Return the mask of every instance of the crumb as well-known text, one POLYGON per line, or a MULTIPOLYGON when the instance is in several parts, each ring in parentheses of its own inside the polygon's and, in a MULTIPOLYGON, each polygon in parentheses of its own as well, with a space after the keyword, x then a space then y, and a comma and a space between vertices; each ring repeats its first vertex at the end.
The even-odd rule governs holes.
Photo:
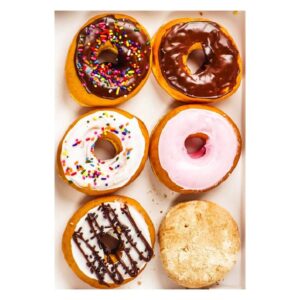
POLYGON ((200 15, 203 16, 203 12, 199 12, 200 15))
POLYGON ((233 14, 236 15, 238 14, 238 11, 233 11, 233 14))
POLYGON ((161 209, 160 213, 162 214, 163 212, 161 209))
POLYGON ((137 284, 140 285, 143 283, 140 281, 138 281, 137 284))
POLYGON ((167 194, 163 194, 164 198, 167 198, 167 194))

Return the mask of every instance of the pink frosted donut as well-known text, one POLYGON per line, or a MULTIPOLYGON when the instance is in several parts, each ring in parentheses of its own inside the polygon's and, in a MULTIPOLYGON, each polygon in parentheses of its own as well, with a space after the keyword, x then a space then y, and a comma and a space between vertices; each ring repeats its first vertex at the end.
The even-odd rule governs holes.
POLYGON ((162 182, 172 190, 182 193, 189 193, 206 191, 218 185, 228 177, 235 167, 239 159, 241 151, 241 138, 239 130, 233 121, 222 111, 217 108, 194 104, 182 106, 175 109, 168 113, 159 123, 152 134, 150 148, 150 159, 152 167, 155 173, 162 182))

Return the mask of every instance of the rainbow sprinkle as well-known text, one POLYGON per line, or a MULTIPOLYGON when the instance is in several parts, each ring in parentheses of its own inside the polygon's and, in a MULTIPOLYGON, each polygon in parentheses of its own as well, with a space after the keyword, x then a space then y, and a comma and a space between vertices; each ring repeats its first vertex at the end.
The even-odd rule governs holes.
POLYGON ((149 65, 149 60, 151 53, 150 41, 146 39, 144 44, 139 43, 141 39, 146 37, 143 34, 137 35, 140 30, 138 25, 127 19, 117 20, 112 16, 107 16, 94 22, 83 29, 78 36, 76 53, 75 54, 75 63, 78 75, 87 92, 100 95, 103 97, 111 99, 122 96, 127 96, 141 81, 140 77, 146 76, 149 65), (118 53, 115 62, 100 62, 99 57, 102 49, 112 48, 118 53))
MULTIPOLYGON (((73 148, 80 147, 84 147, 84 144, 88 142, 85 146, 90 148, 91 155, 86 156, 80 163, 78 160, 71 161, 69 158, 67 149, 62 149, 61 155, 61 162, 65 175, 73 177, 78 174, 86 182, 86 186, 91 185, 95 186, 99 185, 99 181, 105 182, 105 187, 110 186, 110 173, 122 167, 122 164, 129 160, 133 149, 131 148, 126 148, 113 159, 109 160, 105 160, 97 159, 94 155, 94 148, 97 140, 103 138, 106 134, 110 133, 118 136, 120 140, 130 139, 129 122, 114 127, 110 121, 110 120, 117 121, 115 116, 104 111, 95 116, 95 114, 86 121, 87 127, 95 125, 96 127, 99 119, 104 119, 102 122, 106 125, 99 128, 91 130, 83 139, 78 138, 68 141, 73 148), (107 165, 106 172, 103 169, 102 165, 107 165), (120 156, 124 157, 125 160, 120 160, 120 156)), ((69 143, 65 139, 64 144, 69 143)), ((69 183, 73 183, 72 179, 69 183)))

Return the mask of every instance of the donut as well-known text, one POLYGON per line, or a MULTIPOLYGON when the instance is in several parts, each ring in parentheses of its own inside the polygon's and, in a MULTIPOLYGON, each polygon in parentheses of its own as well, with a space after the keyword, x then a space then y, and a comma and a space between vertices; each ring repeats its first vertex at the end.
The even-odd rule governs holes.
POLYGON ((173 20, 160 27, 153 40, 153 65, 152 70, 158 82, 161 86, 170 96, 179 101, 188 102, 210 103, 225 99, 234 93, 238 88, 240 84, 242 73, 242 64, 240 54, 234 41, 225 28, 215 22, 201 18, 183 18, 173 20), (187 64, 188 56, 196 50, 198 51, 197 63, 199 61, 199 67, 196 72, 192 72, 187 64))
POLYGON ((113 288, 118 287, 132 280, 139 275, 153 256, 153 248, 155 241, 155 230, 152 221, 141 205, 136 201, 130 198, 116 195, 96 199, 89 202, 83 206, 72 216, 67 225, 62 238, 62 249, 67 263, 79 278, 90 285, 96 288, 113 288))
POLYGON ((113 192, 130 183, 139 175, 145 164, 148 154, 149 138, 147 129, 142 121, 129 113, 119 109, 108 109, 102 108, 87 113, 81 116, 72 123, 59 143, 57 155, 57 160, 58 172, 65 181, 71 186, 79 191, 89 195, 103 195, 113 192), (95 145, 99 139, 107 140, 115 147, 116 156, 110 159, 103 159, 95 157, 95 145))
POLYGON ((78 103, 83 106, 112 106, 117 105, 133 97, 142 87, 146 81, 150 73, 151 67, 151 44, 149 35, 143 26, 130 16, 114 14, 95 16, 83 25, 72 41, 67 57, 65 69, 67 84, 71 94, 78 103))
POLYGON ((161 182, 174 191, 181 193, 194 193, 206 191, 222 183, 231 173, 237 164, 241 153, 241 137, 238 129, 230 117, 220 110, 216 108, 197 104, 191 104, 178 107, 166 114, 153 130, 150 143, 150 161, 153 170, 161 182))
POLYGON ((178 204, 170 209, 164 218, 160 226, 158 236, 160 255, 163 267, 169 278, 175 281, 178 285, 190 288, 202 288, 211 286, 223 279, 228 272, 232 269, 237 260, 238 254, 240 250, 240 238, 237 224, 228 211, 212 202, 195 200, 178 204))

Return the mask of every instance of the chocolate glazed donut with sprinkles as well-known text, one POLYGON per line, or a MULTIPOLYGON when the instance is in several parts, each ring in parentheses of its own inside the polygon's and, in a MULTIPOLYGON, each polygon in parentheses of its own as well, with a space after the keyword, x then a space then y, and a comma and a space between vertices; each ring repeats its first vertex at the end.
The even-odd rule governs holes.
POLYGON ((75 100, 84 106, 112 106, 117 105, 133 97, 142 87, 146 81, 150 73, 151 67, 151 47, 150 38, 144 27, 131 17, 124 15, 111 15, 97 16, 89 20, 79 31, 74 38, 70 47, 68 54, 65 68, 67 84, 71 94, 75 100))

